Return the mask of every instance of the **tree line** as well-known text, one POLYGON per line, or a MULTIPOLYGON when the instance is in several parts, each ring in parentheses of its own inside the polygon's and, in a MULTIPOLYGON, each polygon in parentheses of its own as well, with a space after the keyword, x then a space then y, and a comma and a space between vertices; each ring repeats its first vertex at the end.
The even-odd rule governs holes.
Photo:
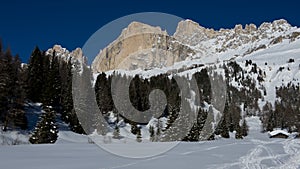
MULTIPOLYGON (((103 116, 107 121, 111 112, 118 119, 108 125, 114 130, 115 138, 119 138, 119 127, 118 122, 122 119, 126 123, 131 124, 131 132, 137 136, 137 140, 141 141, 141 136, 140 126, 145 124, 136 122, 121 115, 115 107, 112 97, 111 90, 111 82, 113 77, 116 77, 117 82, 121 84, 127 80, 131 79, 129 91, 129 96, 131 104, 138 110, 143 111, 149 109, 150 105, 148 97, 152 90, 159 89, 165 93, 167 101, 164 111, 159 113, 157 126, 150 126, 149 131, 152 140, 173 140, 176 138, 180 138, 185 141, 197 141, 202 140, 201 136, 201 132, 208 117, 211 112, 206 106, 212 103, 212 93, 214 92, 211 83, 213 67, 204 68, 192 75, 192 79, 196 81, 199 92, 199 100, 195 101, 199 103, 197 113, 190 130, 182 137, 176 136, 184 126, 180 126, 176 128, 172 128, 173 123, 180 118, 181 104, 189 104, 187 100, 182 100, 180 93, 181 92, 175 78, 165 74, 156 75, 149 78, 143 78, 137 75, 131 78, 121 74, 115 73, 108 75, 103 72, 98 75, 92 92, 95 92, 96 102, 101 114, 93 114, 88 126, 91 130, 87 131, 83 130, 82 124, 78 120, 73 103, 72 87, 73 69, 76 64, 72 62, 72 58, 63 59, 56 55, 56 53, 49 54, 36 47, 33 51, 27 65, 22 65, 18 56, 12 56, 10 49, 4 51, 1 44, 0 47, 0 119, 4 130, 19 128, 23 130, 27 130, 28 124, 24 109, 24 105, 29 102, 38 102, 43 104, 43 112, 30 139, 31 143, 53 143, 57 138, 58 129, 56 122, 58 118, 67 123, 72 131, 82 134, 90 134, 94 129, 98 129, 102 127, 97 120, 99 116, 103 116), (163 128, 159 122, 159 118, 167 118, 167 124, 163 128), (169 130, 173 136, 169 135, 168 138, 163 133, 169 130)), ((246 116, 253 115, 260 110, 257 103, 258 99, 262 97, 261 92, 257 89, 255 84, 258 79, 254 79, 245 73, 243 69, 235 62, 229 62, 221 67, 225 70, 225 83, 227 90, 225 98, 226 100, 223 115, 215 130, 207 139, 214 139, 217 134, 227 139, 230 132, 236 131, 236 138, 242 138, 247 135, 248 129, 245 119, 246 116), (232 84, 233 80, 241 86, 238 87, 232 84)), ((85 76, 87 81, 92 79, 89 67, 84 67, 83 76, 85 76)), ((262 74, 255 64, 247 62, 247 66, 252 66, 251 71, 262 76, 262 74)), ((282 99, 280 104, 282 109, 290 109, 285 105, 295 105, 282 99)), ((280 123, 282 127, 294 125, 284 122, 279 122, 275 124, 269 124, 270 128, 276 126, 280 123)), ((279 97, 283 98, 288 95, 281 94, 286 92, 278 89, 278 93, 279 97)), ((89 107, 90 103, 82 103, 89 107)), ((265 119, 274 119, 274 117, 269 117, 265 119)), ((186 112, 191 111, 187 108, 186 112)), ((213 76, 222 76, 214 74, 213 76)), ((292 110, 296 110, 295 106, 292 110)))

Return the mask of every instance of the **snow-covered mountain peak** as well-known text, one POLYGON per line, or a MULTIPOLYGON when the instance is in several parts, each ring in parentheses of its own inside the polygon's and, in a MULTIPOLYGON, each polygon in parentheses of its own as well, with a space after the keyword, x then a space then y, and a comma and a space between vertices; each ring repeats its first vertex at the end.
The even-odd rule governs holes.
POLYGON ((71 57, 72 61, 76 61, 76 60, 82 63, 87 63, 87 60, 85 56, 84 56, 81 48, 77 48, 70 52, 70 51, 65 48, 64 48, 60 45, 56 44, 51 48, 49 48, 46 52, 46 54, 53 55, 55 52, 55 55, 66 61, 68 61, 71 57))
POLYGON ((92 65, 94 72, 100 72, 114 69, 116 65, 121 63, 134 68, 141 68, 152 69, 153 64, 147 64, 154 60, 159 60, 162 58, 152 54, 155 48, 172 51, 168 55, 164 54, 164 61, 171 59, 169 57, 176 55, 176 58, 171 58, 172 62, 168 62, 168 64, 162 63, 159 67, 168 65, 179 61, 195 59, 207 59, 211 61, 216 61, 216 59, 210 59, 219 57, 220 60, 229 59, 238 56, 244 56, 252 53, 258 50, 266 49, 274 45, 281 43, 285 40, 293 41, 299 37, 300 33, 299 29, 296 27, 292 27, 285 19, 276 20, 271 23, 265 22, 258 26, 251 24, 247 24, 244 26, 238 23, 233 29, 223 29, 217 30, 206 28, 191 20, 187 20, 179 21, 176 31, 172 36, 168 35, 166 31, 162 31, 160 27, 156 27, 138 22, 132 22, 128 27, 123 30, 118 38, 101 51, 96 57, 92 65), (185 49, 185 52, 178 55, 174 53, 174 48, 178 48, 185 49), (149 56, 145 50, 152 51, 149 56), (221 58, 222 55, 226 55, 226 58, 221 58), (131 59, 125 59, 131 56, 131 59), (229 54, 231 58, 228 58, 229 54))
POLYGON ((276 20, 271 23, 269 22, 265 22, 260 25, 258 29, 258 30, 263 31, 272 30, 270 31, 275 31, 279 30, 282 31, 286 31, 290 29, 291 29, 292 26, 285 20, 283 19, 278 19, 280 20, 276 20))
POLYGON ((123 39, 127 38, 131 36, 142 34, 149 33, 153 33, 165 35, 168 35, 166 31, 164 31, 159 27, 158 26, 156 27, 143 23, 134 21, 129 24, 128 27, 123 29, 121 34, 118 39, 123 39))
POLYGON ((199 24, 191 20, 184 20, 179 22, 177 27, 176 31, 173 36, 177 39, 183 42, 183 43, 187 43, 193 46, 197 44, 198 40, 199 41, 210 39, 215 37, 218 33, 213 29, 208 29, 199 25, 199 24))

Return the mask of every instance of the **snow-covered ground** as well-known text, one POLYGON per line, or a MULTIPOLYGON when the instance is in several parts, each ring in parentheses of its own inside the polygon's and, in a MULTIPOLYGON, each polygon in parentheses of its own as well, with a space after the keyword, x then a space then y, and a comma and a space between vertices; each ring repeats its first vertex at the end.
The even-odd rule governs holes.
MULTIPOLYGON (((6 169, 103 169, 115 169, 119 168, 138 169, 158 168, 171 169, 180 168, 192 169, 201 168, 205 169, 226 168, 246 168, 250 169, 257 168, 296 168, 300 168, 300 139, 269 139, 267 133, 260 133, 260 122, 257 116, 246 118, 250 128, 249 136, 242 140, 230 139, 220 139, 213 141, 207 141, 192 143, 182 142, 169 151, 149 158, 128 158, 116 155, 106 151, 95 144, 88 143, 89 141, 87 137, 68 132, 61 132, 59 139, 55 145, 30 145, 2 146, 0 152, 0 158, 1 168, 6 169)), ((116 144, 124 151, 140 151, 135 145, 139 145, 143 144, 151 149, 151 146, 155 147, 161 144, 173 144, 171 143, 151 143, 147 142, 138 143, 130 142, 121 144, 120 142, 116 144)))

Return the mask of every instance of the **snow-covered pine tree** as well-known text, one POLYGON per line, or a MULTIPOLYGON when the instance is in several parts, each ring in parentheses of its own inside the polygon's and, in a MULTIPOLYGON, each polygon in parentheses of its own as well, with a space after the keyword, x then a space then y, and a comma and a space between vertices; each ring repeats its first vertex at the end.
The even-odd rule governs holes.
POLYGON ((56 142, 58 135, 57 136, 58 130, 56 123, 55 125, 56 122, 55 117, 56 119, 56 114, 52 107, 48 106, 45 106, 43 109, 44 111, 40 118, 40 120, 37 125, 34 132, 33 133, 29 140, 32 144, 54 143, 56 142))

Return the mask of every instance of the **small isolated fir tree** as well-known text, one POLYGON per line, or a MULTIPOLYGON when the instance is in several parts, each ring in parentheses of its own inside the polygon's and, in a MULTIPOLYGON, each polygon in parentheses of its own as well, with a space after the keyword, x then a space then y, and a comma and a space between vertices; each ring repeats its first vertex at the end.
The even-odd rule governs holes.
POLYGON ((55 123, 55 117, 56 119, 55 111, 50 107, 46 107, 44 108, 44 112, 41 116, 41 119, 39 123, 37 125, 34 132, 30 138, 29 141, 33 144, 54 143, 57 139, 58 135, 57 136, 58 131, 57 127, 55 123))
POLYGON ((215 132, 216 135, 220 135, 224 138, 228 138, 230 137, 229 132, 229 130, 226 124, 226 120, 225 117, 223 117, 220 122, 215 132))
POLYGON ((114 129, 113 136, 114 139, 120 139, 121 138, 120 135, 120 131, 118 125, 116 125, 114 129))
POLYGON ((131 126, 131 133, 135 135, 139 133, 138 132, 139 128, 138 128, 137 124, 133 123, 131 126))
POLYGON ((242 130, 243 129, 239 126, 238 126, 236 131, 235 138, 238 139, 243 139, 242 130))
POLYGON ((154 128, 155 127, 151 126, 149 127, 150 139, 151 142, 155 141, 155 133, 154 128))
POLYGON ((137 143, 138 142, 142 142, 142 139, 141 132, 140 128, 138 128, 136 138, 137 143))
POLYGON ((248 134, 248 129, 249 131, 248 126, 245 119, 244 121, 243 119, 242 127, 241 131, 242 130, 241 132, 242 136, 247 136, 248 134))

